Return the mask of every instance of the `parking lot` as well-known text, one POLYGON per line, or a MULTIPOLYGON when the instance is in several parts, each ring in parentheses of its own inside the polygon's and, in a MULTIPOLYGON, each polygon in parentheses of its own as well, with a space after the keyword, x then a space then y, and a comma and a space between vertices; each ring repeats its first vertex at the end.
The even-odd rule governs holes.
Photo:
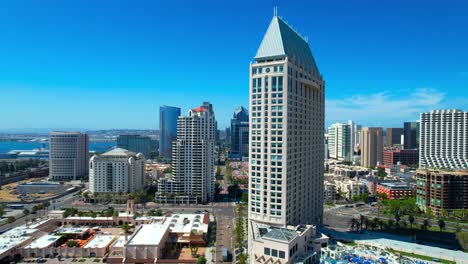
POLYGON ((353 218, 358 218, 362 215, 367 215, 378 216, 378 209, 376 206, 372 206, 365 204, 352 204, 350 205, 339 205, 335 207, 326 209, 324 213, 324 226, 329 228, 333 228, 338 231, 348 231, 350 226, 350 220, 353 218))

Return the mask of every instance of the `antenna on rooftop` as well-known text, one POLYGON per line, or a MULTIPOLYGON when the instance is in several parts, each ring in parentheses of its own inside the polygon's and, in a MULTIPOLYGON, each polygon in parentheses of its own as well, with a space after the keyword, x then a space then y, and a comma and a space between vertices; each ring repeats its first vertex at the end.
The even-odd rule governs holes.
POLYGON ((274 9, 274 16, 277 16, 277 6, 275 6, 274 9))

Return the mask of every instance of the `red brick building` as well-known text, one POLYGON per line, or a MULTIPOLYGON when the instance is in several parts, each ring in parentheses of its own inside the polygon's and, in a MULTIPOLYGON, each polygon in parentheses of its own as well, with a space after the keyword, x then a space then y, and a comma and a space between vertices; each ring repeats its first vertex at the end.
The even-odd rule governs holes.
POLYGON ((417 164, 419 163, 419 151, 416 149, 398 149, 394 150, 384 150, 383 153, 383 162, 385 165, 389 165, 396 164, 399 162, 402 164, 408 165, 417 164))
POLYGON ((456 210, 463 210, 468 209, 468 170, 449 171, 437 170, 421 169, 417 171, 416 177, 417 183, 417 193, 416 202, 421 209, 425 210, 429 207, 433 213, 440 214, 444 210, 450 213, 456 210))
POLYGON ((411 197, 415 195, 416 194, 416 190, 409 186, 408 184, 400 182, 395 183, 391 182, 393 183, 382 183, 377 186, 377 188, 376 192, 379 194, 385 193, 388 199, 398 199, 402 198, 411 197))

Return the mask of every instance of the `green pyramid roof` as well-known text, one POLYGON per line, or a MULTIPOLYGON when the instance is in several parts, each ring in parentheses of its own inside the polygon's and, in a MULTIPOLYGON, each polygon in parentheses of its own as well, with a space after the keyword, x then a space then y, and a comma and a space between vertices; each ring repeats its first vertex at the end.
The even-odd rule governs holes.
POLYGON ((286 57, 293 61, 307 70, 313 72, 319 72, 307 41, 286 23, 283 19, 278 16, 274 16, 261 43, 254 60, 259 61, 279 59, 286 57))

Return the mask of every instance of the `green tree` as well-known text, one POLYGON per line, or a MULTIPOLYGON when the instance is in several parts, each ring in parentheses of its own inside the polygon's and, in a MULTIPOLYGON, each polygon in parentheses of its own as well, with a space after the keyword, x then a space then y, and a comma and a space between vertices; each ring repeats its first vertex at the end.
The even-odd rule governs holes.
POLYGON ((216 194, 219 194, 221 191, 221 184, 217 181, 215 181, 214 188, 216 194))
POLYGON ((445 225, 446 225, 444 220, 442 218, 438 220, 438 224, 440 231, 441 233, 442 231, 445 227, 445 225))
POLYGON ((26 209, 23 210, 23 215, 26 216, 30 214, 30 210, 26 209))
POLYGON ((359 226, 361 231, 363 230, 363 226, 366 222, 367 217, 365 217, 365 216, 361 214, 360 217, 359 222, 359 226))
POLYGON ((204 256, 200 256, 199 258, 198 256, 197 263, 198 264, 206 264, 207 261, 205 257, 204 256))
POLYGON ((125 235, 126 241, 128 238, 128 234, 131 228, 131 226, 127 223, 126 223, 122 225, 122 229, 125 235))
POLYGON ((369 203, 369 194, 365 193, 361 195, 361 200, 366 203, 369 203))
POLYGON ((234 184, 229 186, 228 187, 228 193, 230 198, 237 198, 239 194, 240 190, 240 188, 238 184, 234 184))
POLYGON ((0 216, 1 218, 4 214, 4 205, 2 204, 0 204, 0 216))
POLYGON ((374 217, 373 221, 373 225, 375 229, 379 224, 379 218, 378 217, 374 217))
POLYGON ((383 230, 384 222, 381 220, 379 220, 378 223, 379 226, 381 231, 383 230))
POLYGON ((410 228, 412 229, 412 226, 415 220, 415 219, 413 215, 409 215, 408 218, 408 220, 410 224, 410 228))
POLYGON ((388 227, 391 228, 392 228, 393 224, 394 226, 395 221, 393 219, 389 219, 387 223, 388 223, 388 227))
POLYGON ((248 193, 244 192, 243 194, 242 192, 241 201, 241 202, 246 203, 248 203, 248 193))
POLYGON ((353 217, 350 221, 350 225, 351 231, 354 231, 355 226, 357 229, 358 227, 358 220, 354 218, 353 217))
POLYGON ((395 220, 397 224, 400 222, 401 218, 401 216, 397 213, 395 216, 395 220))
POLYGON ((217 166, 216 173, 216 177, 222 176, 221 175, 221 167, 219 166, 217 166))
POLYGON ((386 168, 381 167, 377 168, 377 176, 382 177, 383 177, 387 176, 387 172, 386 174, 385 169, 386 168))
POLYGON ((424 230, 427 230, 430 224, 429 220, 428 219, 424 219, 423 222, 422 226, 424 230))
POLYGON ((16 220, 14 216, 9 216, 7 219, 7 223, 10 224, 14 223, 16 220))
POLYGON ((239 264, 247 264, 247 255, 243 253, 239 254, 238 258, 239 262, 239 264))
POLYGON ((88 192, 84 192, 83 195, 82 195, 86 203, 87 202, 89 201, 89 193, 88 192))
POLYGON ((69 248, 76 247, 78 246, 78 242, 74 240, 70 240, 66 242, 66 246, 69 248))

